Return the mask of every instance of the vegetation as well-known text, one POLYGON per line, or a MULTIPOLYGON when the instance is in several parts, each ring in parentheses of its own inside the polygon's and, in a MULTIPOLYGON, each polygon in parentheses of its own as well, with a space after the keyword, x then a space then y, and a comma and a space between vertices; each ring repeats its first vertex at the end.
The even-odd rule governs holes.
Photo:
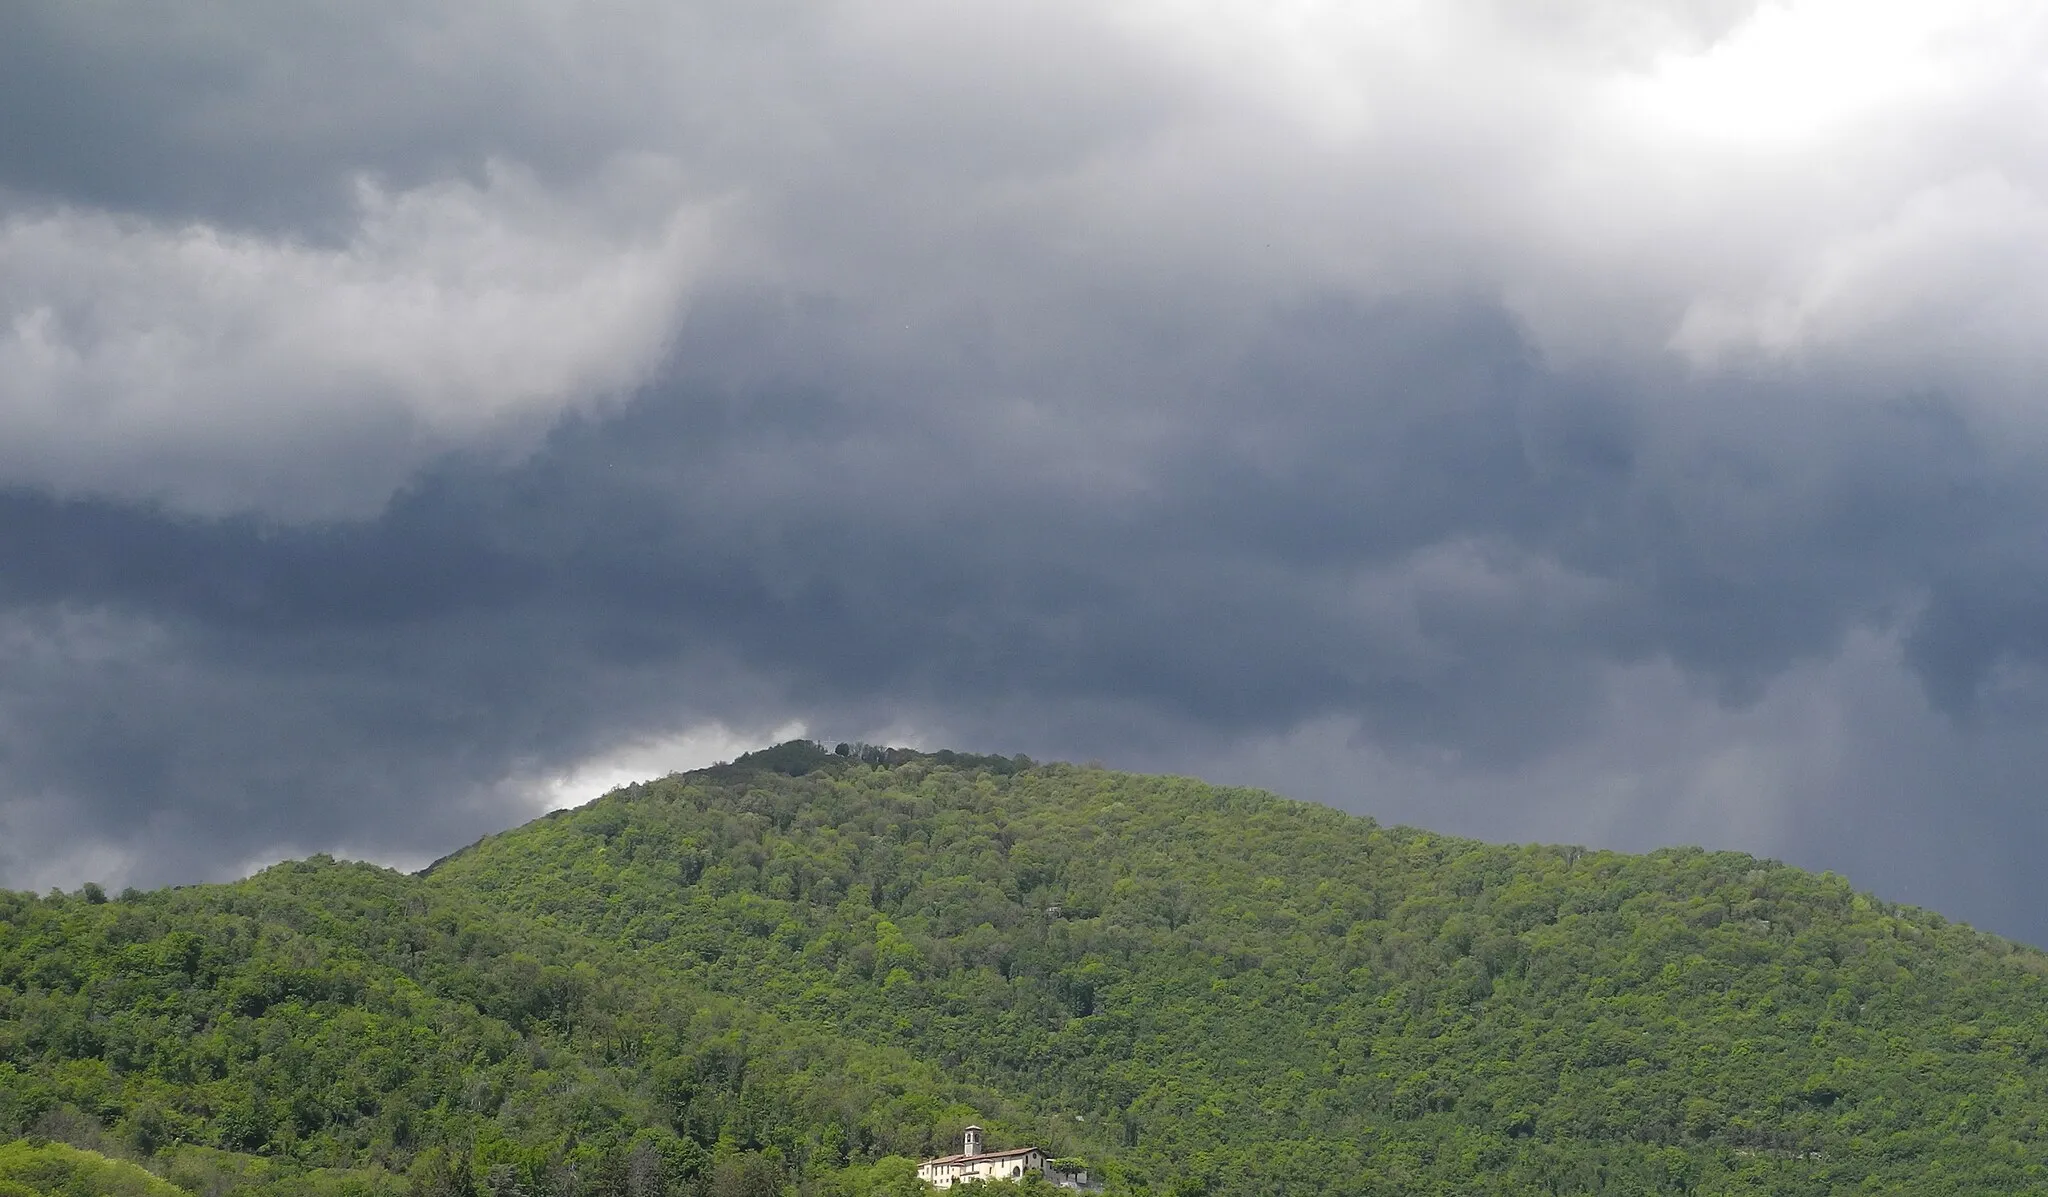
POLYGON ((132 1163, 111 1159, 98 1153, 47 1141, 32 1143, 24 1140, 0 1145, 0 1197, 183 1197, 183 1191, 132 1163))
MULTIPOLYGON (((1991 1193, 2048 1189, 2048 956, 1774 863, 1683 848, 1644 856, 1459 841, 1238 789, 1011 759, 797 743, 707 771, 634 786, 482 842, 414 877, 315 857, 232 884, 122 895, 0 895, 0 1135, 37 1135, 137 1161, 184 1193, 914 1195, 914 1159, 955 1149, 966 1122, 1088 1162, 1116 1193, 1991 1193)), ((30 1175, 7 1161, 88 1157, 24 1141, 0 1156, 0 1192, 70 1193, 55 1165, 30 1175)))

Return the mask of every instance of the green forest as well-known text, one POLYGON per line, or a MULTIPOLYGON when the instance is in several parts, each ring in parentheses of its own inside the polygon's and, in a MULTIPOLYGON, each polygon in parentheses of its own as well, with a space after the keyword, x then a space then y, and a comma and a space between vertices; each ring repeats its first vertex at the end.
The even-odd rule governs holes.
POLYGON ((1643 855, 1450 839, 1244 789, 1029 760, 794 742, 716 768, 631 786, 477 843, 415 875, 315 856, 237 882, 142 892, 0 893, 0 1195, 193 1194, 909 1197, 917 1159, 958 1150, 963 1127, 1084 1162, 1113 1195, 2048 1193, 2048 956, 1817 875, 1743 855, 1680 848, 1643 855))

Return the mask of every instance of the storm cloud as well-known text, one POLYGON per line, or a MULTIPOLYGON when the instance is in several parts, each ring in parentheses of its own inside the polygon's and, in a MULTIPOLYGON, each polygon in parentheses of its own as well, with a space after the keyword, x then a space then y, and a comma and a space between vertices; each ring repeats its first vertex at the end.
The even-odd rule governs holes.
POLYGON ((2048 19, 2028 5, 1672 4, 1192 5, 1126 4, 549 5, 182 5, 176 12, 33 3, 0 14, 0 884, 193 881, 315 849, 415 863, 608 779, 795 730, 1195 772, 1463 834, 1646 847, 1680 840, 1778 855, 2038 941, 2048 713, 2048 412, 2040 401, 2048 276, 2048 19))

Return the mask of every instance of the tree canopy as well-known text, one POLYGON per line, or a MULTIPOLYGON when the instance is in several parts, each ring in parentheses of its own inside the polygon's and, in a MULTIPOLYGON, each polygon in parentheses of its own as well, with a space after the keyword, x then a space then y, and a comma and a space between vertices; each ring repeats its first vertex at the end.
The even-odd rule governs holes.
MULTIPOLYGON (((124 894, 0 895, 0 1135, 35 1135, 126 1158, 189 1193, 915 1194, 914 1159, 956 1150, 965 1124, 1087 1162, 1114 1192, 1136 1194, 1989 1192, 2048 1188, 2048 956, 1816 875, 1738 854, 1679 849, 1641 855, 1457 840, 1242 789, 1004 758, 795 743, 718 768, 630 787, 482 841, 415 876, 315 857, 232 884, 124 894)), ((65 1190, 0 1169, 0 1186, 65 1190)))

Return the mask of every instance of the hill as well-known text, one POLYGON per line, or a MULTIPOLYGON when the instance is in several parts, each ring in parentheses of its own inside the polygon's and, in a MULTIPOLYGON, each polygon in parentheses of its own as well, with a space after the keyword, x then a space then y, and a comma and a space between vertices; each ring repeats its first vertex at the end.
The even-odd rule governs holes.
POLYGON ((917 1193, 909 1161, 952 1148, 966 1122, 1096 1164, 1118 1192, 1162 1194, 1987 1192, 2048 1190, 2048 956, 1814 875, 1738 854, 1678 849, 1643 856, 1455 840, 1240 789, 1019 760, 875 750, 839 756, 799 743, 703 772, 646 783, 480 842, 414 877, 316 857, 241 882, 140 894, 0 897, 0 1136, 33 1131, 137 1158, 194 1191, 809 1194, 917 1193))

